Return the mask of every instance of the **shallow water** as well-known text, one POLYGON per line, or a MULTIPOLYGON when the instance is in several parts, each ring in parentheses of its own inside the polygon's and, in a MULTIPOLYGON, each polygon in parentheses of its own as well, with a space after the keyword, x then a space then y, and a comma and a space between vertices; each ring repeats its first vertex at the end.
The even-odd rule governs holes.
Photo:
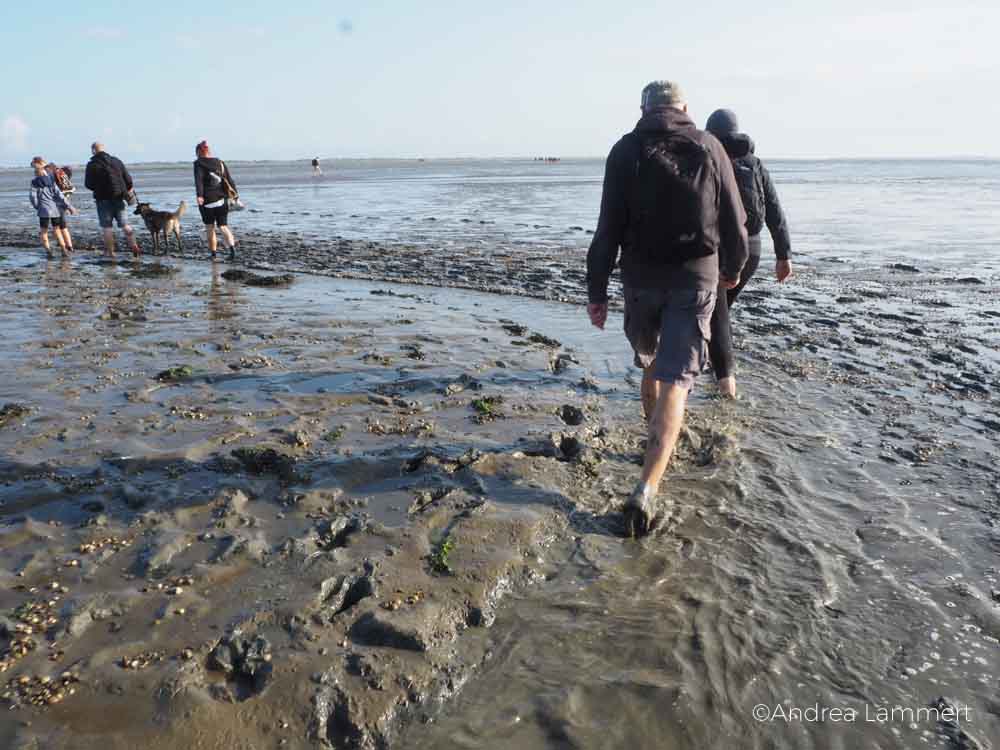
MULTIPOLYGON (((691 420, 710 443, 676 461, 666 485, 678 507, 664 533, 642 543, 622 542, 605 515, 634 479, 638 452, 605 446, 589 432, 604 460, 595 476, 582 471, 564 488, 570 535, 554 543, 544 563, 545 580, 513 593, 490 628, 464 632, 457 649, 471 652, 473 641, 492 654, 454 700, 404 731, 400 747, 854 748, 987 747, 1000 737, 996 688, 1000 665, 1000 572, 995 559, 1000 539, 1000 406, 1000 264, 991 255, 1000 219, 985 207, 998 195, 994 164, 982 162, 790 163, 773 165, 802 257, 795 283, 779 287, 763 271, 735 308, 742 401, 717 403, 704 376, 692 400, 691 420), (968 711, 958 723, 899 715, 880 720, 879 708, 923 709, 941 697, 968 711), (852 720, 794 718, 794 709, 857 711, 852 720), (773 719, 754 720, 757 704, 766 705, 773 719), (886 268, 892 262, 913 263, 915 270, 886 268)), ((97 412, 117 412, 111 434, 71 429, 65 440, 7 444, 20 462, 89 463, 96 450, 111 456, 181 455, 198 462, 218 447, 195 423, 176 433, 127 425, 131 407, 109 377, 139 369, 169 327, 185 359, 214 361, 209 345, 221 336, 280 365, 219 374, 171 390, 161 406, 193 407, 211 393, 240 427, 240 412, 303 407, 309 398, 436 393, 459 373, 472 370, 493 389, 509 388, 529 402, 557 397, 591 408, 595 427, 639 431, 635 376, 614 315, 605 334, 588 328, 579 307, 508 297, 392 285, 399 298, 369 294, 389 285, 302 277, 289 290, 251 290, 219 283, 204 264, 188 264, 177 280, 160 281, 148 324, 123 325, 75 352, 95 367, 46 373, 41 341, 84 336, 108 300, 70 310, 63 295, 72 278, 58 263, 41 264, 35 253, 13 250, 3 266, 29 265, 35 275, 9 299, 3 334, 8 343, 0 401, 31 399, 58 427, 97 412), (596 391, 554 378, 541 355, 505 369, 487 364, 517 350, 497 328, 498 319, 514 320, 563 341, 596 391), (399 356, 421 342, 434 354, 431 361, 382 367, 361 359, 373 347, 399 356), (320 351, 334 337, 337 359, 325 363, 320 351), (182 314, 191 314, 190 333, 173 328, 182 314), (289 345, 291 332, 310 340, 289 345)), ((330 232, 434 244, 451 242, 515 248, 519 239, 551 247, 585 247, 599 188, 600 162, 530 164, 345 166, 321 186, 285 172, 258 176, 271 200, 342 201, 340 217, 319 217, 330 232), (538 230, 519 227, 523 207, 551 188, 562 196, 538 230), (403 218, 423 205, 440 215, 416 232, 403 218), (363 198, 380 207, 378 219, 349 219, 363 198), (555 227, 579 222, 578 236, 555 227), (462 220, 494 216, 495 226, 462 220)), ((347 492, 371 498, 370 511, 386 524, 402 523, 408 495, 378 464, 379 441, 360 434, 347 492)), ((552 428, 541 416, 480 429, 445 419, 437 442, 515 450, 520 431, 552 428)), ((507 486, 486 473, 481 478, 492 501, 513 506, 552 497, 545 480, 528 478, 507 486)), ((308 232, 314 217, 248 214, 245 225, 308 232)), ((87 266, 114 296, 136 286, 125 271, 87 266)), ((164 202, 182 195, 182 173, 171 167, 162 176, 164 202)), ((4 516, 31 511, 22 485, 4 516)))
MULTIPOLYGON (((526 248, 585 248, 597 219, 604 165, 602 159, 569 159, 553 164, 528 160, 333 161, 325 164, 322 177, 313 177, 307 162, 230 163, 250 210, 232 218, 237 230, 278 230, 307 237, 338 237, 451 247, 526 248)), ((898 260, 941 260, 976 265, 989 255, 1000 235, 1000 217, 993 209, 1000 197, 1000 162, 985 160, 863 161, 766 160, 789 218, 795 250, 811 256, 834 256, 861 265, 898 260)), ((132 169, 139 198, 170 211, 183 199, 189 203, 184 231, 193 237, 200 225, 195 206, 190 164, 139 165, 132 169)), ((27 199, 28 170, 0 170, 0 224, 35 224, 27 199)), ((73 200, 82 212, 71 223, 89 234, 97 230, 92 200, 83 186, 82 166, 76 173, 78 191, 73 200)))

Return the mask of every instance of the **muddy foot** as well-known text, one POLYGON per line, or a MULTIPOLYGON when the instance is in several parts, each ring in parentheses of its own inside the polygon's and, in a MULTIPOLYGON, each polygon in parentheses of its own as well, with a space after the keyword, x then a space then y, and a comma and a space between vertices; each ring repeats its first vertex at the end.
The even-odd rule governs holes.
POLYGON ((637 539, 649 534, 658 526, 662 519, 661 509, 656 501, 654 493, 649 491, 640 483, 629 497, 622 509, 627 537, 637 539))

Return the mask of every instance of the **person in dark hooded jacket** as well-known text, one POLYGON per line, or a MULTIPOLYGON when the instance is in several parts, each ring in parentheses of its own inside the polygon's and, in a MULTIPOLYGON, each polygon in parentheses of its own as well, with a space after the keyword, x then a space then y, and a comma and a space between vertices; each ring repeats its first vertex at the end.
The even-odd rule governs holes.
POLYGON ((138 257, 141 251, 127 217, 127 199, 133 188, 132 178, 124 164, 117 158, 107 153, 102 143, 94 142, 91 147, 92 157, 87 165, 85 175, 85 185, 93 194, 107 254, 113 258, 116 251, 113 223, 117 223, 123 232, 134 256, 138 257))
POLYGON ((766 168, 754 152, 754 141, 747 135, 739 132, 737 115, 730 110, 720 109, 711 114, 705 128, 722 143, 731 160, 747 216, 747 230, 749 237, 749 256, 738 285, 730 289, 719 289, 718 295, 711 322, 710 358, 721 393, 731 398, 736 396, 730 315, 730 308, 756 271, 760 261, 761 249, 760 233, 766 224, 772 238, 776 257, 775 274, 780 283, 793 276, 790 258, 791 246, 788 227, 774 184, 766 168))

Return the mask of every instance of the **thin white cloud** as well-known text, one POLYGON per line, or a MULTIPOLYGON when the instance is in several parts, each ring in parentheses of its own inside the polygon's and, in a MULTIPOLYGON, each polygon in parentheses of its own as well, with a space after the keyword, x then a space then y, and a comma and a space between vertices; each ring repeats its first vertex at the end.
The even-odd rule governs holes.
POLYGON ((115 40, 120 39, 125 36, 124 30, 116 27, 98 26, 88 28, 84 33, 87 37, 100 40, 115 40))
POLYGON ((11 152, 19 152, 25 150, 27 143, 27 137, 30 130, 29 126, 23 118, 17 115, 7 115, 0 124, 0 145, 4 151, 11 152))

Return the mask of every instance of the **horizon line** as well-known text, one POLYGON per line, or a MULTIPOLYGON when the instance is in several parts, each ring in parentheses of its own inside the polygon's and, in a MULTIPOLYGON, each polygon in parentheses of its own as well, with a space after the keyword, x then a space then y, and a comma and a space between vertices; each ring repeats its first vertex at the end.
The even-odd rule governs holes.
MULTIPOLYGON (((547 157, 519 155, 521 156, 449 156, 427 157, 403 156, 355 156, 236 159, 229 160, 235 164, 273 164, 302 162, 308 165, 313 158, 317 158, 328 163, 365 161, 374 162, 402 161, 421 162, 493 161, 543 161, 550 158, 556 161, 576 161, 605 160, 607 155, 547 157)), ((767 156, 768 161, 833 162, 880 161, 1000 161, 1000 156, 970 154, 966 155, 905 156, 767 156)), ((193 160, 162 160, 128 161, 129 165, 140 166, 163 165, 184 165, 191 164, 193 160)), ((29 170, 31 166, 24 166, 12 164, 0 164, 0 170, 29 170)), ((68 162, 72 165, 83 165, 88 162, 68 162)))

